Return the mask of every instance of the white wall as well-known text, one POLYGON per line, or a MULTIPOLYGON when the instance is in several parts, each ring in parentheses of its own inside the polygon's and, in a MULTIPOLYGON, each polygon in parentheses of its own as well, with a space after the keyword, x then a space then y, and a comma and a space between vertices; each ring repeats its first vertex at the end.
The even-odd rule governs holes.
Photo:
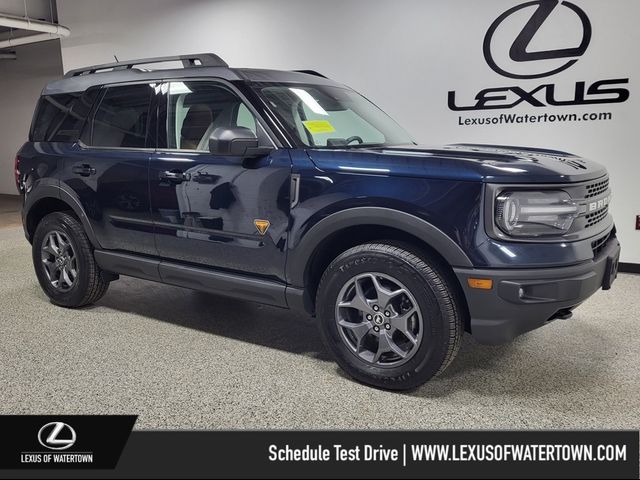
MULTIPOLYGON (((589 15, 594 33, 588 49, 573 67, 552 76, 535 80, 516 80, 503 77, 489 68, 482 54, 482 41, 489 26, 503 12, 525 0, 412 0, 380 1, 364 0, 320 1, 250 0, 188 1, 150 0, 58 0, 60 22, 73 30, 72 36, 61 43, 65 70, 90 64, 112 61, 114 53, 120 59, 209 51, 221 55, 230 65, 289 69, 312 68, 363 92, 405 126, 422 143, 476 142, 536 146, 566 150, 606 163, 610 171, 614 190, 613 209, 623 247, 622 261, 640 263, 640 232, 634 230, 635 215, 640 213, 640 196, 636 194, 640 168, 635 137, 639 133, 638 106, 633 82, 640 70, 640 58, 634 48, 640 44, 640 32, 635 23, 640 14, 640 3, 636 0, 572 0, 589 15), (469 103, 480 89, 518 85, 527 90, 546 83, 556 83, 564 98, 570 96, 576 81, 630 78, 631 98, 623 104, 573 107, 535 107, 522 104, 510 110, 456 113, 447 107, 447 91, 457 90, 459 103, 469 103), (459 126, 457 118, 512 113, 612 112, 614 119, 606 121, 499 126, 459 126)), ((562 48, 580 43, 582 29, 575 13, 560 5, 532 41, 531 50, 562 48)), ((508 47, 534 10, 530 8, 512 15, 495 37, 508 47)), ((544 60, 551 65, 559 60, 544 60)))
POLYGON ((33 113, 38 99, 45 84, 50 81, 59 77, 62 73, 62 63, 59 40, 44 42, 16 47, 17 60, 0 60, 0 193, 11 194, 17 194, 13 171, 15 154, 27 139, 33 113))

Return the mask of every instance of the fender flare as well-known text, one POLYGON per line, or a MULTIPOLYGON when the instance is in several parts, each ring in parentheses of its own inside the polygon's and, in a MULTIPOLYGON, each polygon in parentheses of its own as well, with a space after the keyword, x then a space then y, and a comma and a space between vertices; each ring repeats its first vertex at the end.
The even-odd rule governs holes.
POLYGON ((437 252, 453 267, 473 267, 472 263, 460 246, 442 231, 428 222, 411 214, 402 211, 381 207, 355 207, 329 215, 322 219, 306 232, 296 246, 291 249, 287 260, 286 277, 291 285, 303 288, 308 261, 322 242, 331 235, 346 228, 362 225, 376 225, 395 228, 406 232, 422 240, 437 252))
POLYGON ((79 219, 91 243, 96 249, 100 249, 101 246, 96 236, 92 226, 76 194, 71 190, 64 187, 59 184, 44 184, 40 183, 30 194, 26 195, 24 207, 25 225, 25 230, 27 225, 26 220, 31 212, 32 208, 39 202, 48 198, 54 198, 67 204, 79 219))

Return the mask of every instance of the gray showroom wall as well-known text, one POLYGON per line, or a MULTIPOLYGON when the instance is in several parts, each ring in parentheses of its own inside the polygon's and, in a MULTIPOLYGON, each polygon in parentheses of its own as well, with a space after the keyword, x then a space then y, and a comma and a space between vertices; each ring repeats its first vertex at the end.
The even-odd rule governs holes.
POLYGON ((29 129, 36 102, 44 85, 62 74, 62 62, 59 41, 55 40, 36 44, 22 46, 15 48, 17 55, 17 60, 0 60, 0 193, 11 194, 17 194, 13 172, 14 161, 16 153, 20 147, 27 139, 29 129))
POLYGON ((536 146, 566 150, 603 162, 609 167, 614 190, 613 209, 623 246, 623 261, 640 263, 640 232, 635 231, 635 215, 640 214, 638 134, 640 123, 633 81, 640 72, 640 58, 634 50, 640 43, 640 31, 635 24, 640 15, 640 3, 636 0, 574 0, 557 5, 533 38, 525 52, 526 37, 514 51, 532 61, 514 62, 509 57, 509 49, 537 8, 533 5, 505 14, 503 21, 497 22, 489 43, 487 59, 483 53, 483 42, 490 27, 506 11, 526 2, 522 0, 407 0, 385 1, 347 0, 338 1, 230 0, 211 1, 125 0, 58 0, 60 22, 72 28, 72 36, 61 43, 65 69, 113 60, 114 53, 121 59, 213 50, 233 65, 288 69, 313 68, 363 92, 405 126, 422 143, 476 142, 536 146), (578 105, 548 105, 575 98, 582 85, 586 82, 576 98, 604 102, 578 105), (570 62, 574 63, 561 72, 535 78, 512 78, 516 75, 543 75, 570 62), (546 59, 532 59, 527 52, 549 52, 546 59), (611 119, 581 120, 584 114, 603 115, 611 119), (596 81, 618 79, 615 85, 592 86, 596 81), (518 123, 504 124, 510 114, 518 114, 518 123), (560 121, 560 115, 576 115, 576 121, 560 121), (616 88, 624 91, 602 94, 604 89, 616 88), (488 117, 489 125, 472 124, 488 117), (571 48, 564 58, 557 50, 571 48), (449 95, 455 95, 453 105, 448 105, 449 95))

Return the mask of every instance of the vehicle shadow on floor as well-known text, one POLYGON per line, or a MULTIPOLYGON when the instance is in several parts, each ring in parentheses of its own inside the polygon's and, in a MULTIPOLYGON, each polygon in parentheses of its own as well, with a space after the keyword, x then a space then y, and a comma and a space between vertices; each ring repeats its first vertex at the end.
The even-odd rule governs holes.
POLYGON ((308 316, 280 308, 258 304, 126 277, 122 277, 118 281, 112 283, 108 292, 95 306, 87 308, 105 307, 121 312, 130 313, 188 328, 200 330, 207 333, 297 354, 305 355, 324 361, 331 361, 330 355, 324 348, 314 319, 308 316))
MULTIPOLYGON (((465 335, 458 355, 445 372, 419 388, 404 394, 429 398, 447 397, 459 390, 473 390, 477 395, 494 396, 498 395, 524 397, 528 395, 559 391, 578 392, 602 381, 608 367, 607 356, 608 346, 601 332, 586 325, 571 331, 572 340, 582 346, 578 352, 567 352, 566 338, 552 330, 557 326, 551 325, 540 330, 528 333, 507 344, 498 346, 483 346, 474 341, 470 335, 465 335), (605 360, 597 363, 590 362, 594 354, 605 360)), ((334 361, 323 345, 314 319, 291 311, 126 277, 112 284, 107 295, 92 308, 105 307, 122 312, 126 312, 232 339, 310 357, 323 361, 334 361)), ((348 379, 347 374, 336 366, 336 373, 348 379)))
POLYGON ((408 394, 415 396, 432 398, 445 397, 461 389, 471 391, 482 397, 531 399, 538 398, 546 393, 577 395, 608 383, 608 373, 616 355, 602 331, 589 325, 581 324, 579 328, 563 325, 550 325, 523 335, 509 343, 497 346, 480 345, 469 335, 465 335, 458 356, 442 374, 408 394))

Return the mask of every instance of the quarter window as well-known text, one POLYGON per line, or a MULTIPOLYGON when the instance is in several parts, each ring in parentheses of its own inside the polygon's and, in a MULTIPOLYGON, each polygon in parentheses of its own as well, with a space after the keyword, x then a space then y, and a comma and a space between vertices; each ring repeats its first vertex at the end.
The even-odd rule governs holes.
POLYGON ((54 142, 76 142, 98 93, 98 89, 91 89, 84 93, 61 94, 42 97, 39 104, 31 133, 31 140, 37 142, 41 141, 54 142))

